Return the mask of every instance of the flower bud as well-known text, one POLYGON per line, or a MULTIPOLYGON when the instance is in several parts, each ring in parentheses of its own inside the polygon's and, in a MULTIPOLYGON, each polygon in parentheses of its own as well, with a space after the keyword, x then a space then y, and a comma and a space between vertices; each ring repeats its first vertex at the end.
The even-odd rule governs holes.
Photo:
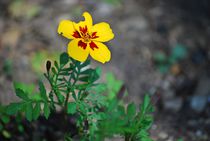
POLYGON ((51 67, 51 61, 48 60, 46 63, 46 68, 47 72, 49 72, 51 67))

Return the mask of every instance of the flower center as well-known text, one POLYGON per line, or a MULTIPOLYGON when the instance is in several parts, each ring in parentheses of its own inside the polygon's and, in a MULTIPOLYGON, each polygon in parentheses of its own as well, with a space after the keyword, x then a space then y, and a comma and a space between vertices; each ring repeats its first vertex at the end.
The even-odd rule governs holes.
POLYGON ((83 47, 81 48, 86 49, 88 42, 90 47, 93 51, 95 49, 93 48, 98 48, 94 42, 92 41, 91 40, 91 39, 95 39, 99 37, 100 36, 95 35, 98 33, 96 32, 92 32, 91 35, 88 31, 88 30, 87 26, 83 27, 80 26, 79 29, 79 31, 75 31, 73 35, 72 36, 76 38, 80 38, 84 40, 80 40, 78 43, 78 46, 83 47))

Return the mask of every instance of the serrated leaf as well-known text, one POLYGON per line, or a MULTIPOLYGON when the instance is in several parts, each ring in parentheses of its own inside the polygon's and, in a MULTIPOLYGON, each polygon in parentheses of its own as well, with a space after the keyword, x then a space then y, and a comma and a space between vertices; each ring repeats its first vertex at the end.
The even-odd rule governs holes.
POLYGON ((44 110, 43 108, 45 118, 48 119, 50 114, 50 110, 49 106, 47 102, 45 102, 44 105, 44 110))
POLYGON ((84 75, 85 73, 86 75, 90 74, 95 70, 91 68, 90 68, 85 70, 81 72, 79 73, 84 75))
POLYGON ((127 108, 127 115, 129 118, 133 118, 136 114, 136 107, 134 103, 130 103, 127 108))
POLYGON ((60 71, 64 72, 68 72, 72 70, 72 68, 70 67, 66 68, 64 68, 60 71))
POLYGON ((90 64, 90 60, 88 59, 83 63, 81 64, 81 68, 88 66, 90 64))
POLYGON ((18 89, 15 90, 17 96, 22 99, 27 101, 28 99, 29 101, 28 94, 26 93, 22 90, 18 88, 18 89))
POLYGON ((56 69, 59 69, 59 65, 58 65, 57 61, 54 61, 54 67, 55 65, 56 69))
POLYGON ((53 73, 53 74, 57 74, 57 72, 55 68, 56 67, 52 67, 51 69, 53 73))
POLYGON ((89 80, 89 76, 82 76, 84 77, 80 77, 79 80, 80 81, 84 82, 88 82, 89 80))
POLYGON ((93 83, 97 80, 99 79, 100 75, 100 68, 98 68, 90 74, 90 78, 89 78, 91 83, 93 83))
POLYGON ((95 69, 97 75, 98 75, 99 78, 100 76, 102 71, 100 67, 98 67, 95 69))
POLYGON ((68 102, 67 108, 67 112, 68 114, 72 114, 76 113, 76 109, 77 107, 76 103, 72 102, 70 102, 69 104, 68 102))
POLYGON ((63 72, 59 73, 59 75, 69 76, 71 74, 68 72, 63 72))
POLYGON ((59 92, 60 90, 57 92, 57 96, 59 103, 63 103, 64 102, 64 98, 66 98, 59 92))
POLYGON ((42 81, 39 81, 39 88, 41 97, 46 101, 48 100, 47 93, 46 95, 46 90, 42 81))
POLYGON ((25 109, 25 114, 26 118, 28 121, 32 121, 33 117, 33 107, 32 103, 27 103, 25 109))
POLYGON ((20 89, 24 91, 25 93, 32 94, 33 93, 35 89, 35 85, 33 84, 27 84, 19 82, 14 82, 14 88, 16 89, 20 89))
POLYGON ((141 110, 145 111, 148 107, 150 104, 150 97, 147 95, 145 95, 144 100, 142 104, 142 109, 141 110))
POLYGON ((67 53, 62 53, 60 56, 60 64, 63 65, 67 64, 69 60, 69 57, 67 53))
POLYGON ((41 111, 41 106, 40 102, 37 102, 35 105, 33 112, 33 119, 36 120, 37 120, 40 115, 41 111))

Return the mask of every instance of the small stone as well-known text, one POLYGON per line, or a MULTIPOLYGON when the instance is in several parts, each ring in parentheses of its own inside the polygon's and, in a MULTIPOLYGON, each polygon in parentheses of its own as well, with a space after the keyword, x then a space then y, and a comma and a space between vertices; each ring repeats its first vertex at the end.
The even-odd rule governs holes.
POLYGON ((201 96, 197 95, 199 96, 194 96, 192 97, 190 105, 193 110, 197 112, 202 112, 206 106, 207 104, 207 97, 204 95, 199 95, 201 96))
POLYGON ((166 139, 168 136, 169 135, 165 132, 160 132, 158 136, 162 139, 166 139))
POLYGON ((179 111, 182 106, 183 100, 180 98, 172 98, 174 99, 166 100, 164 101, 164 105, 165 109, 176 111, 179 111))
POLYGON ((197 130, 196 132, 196 136, 200 137, 200 136, 204 135, 203 134, 201 130, 197 130))
POLYGON ((173 137, 168 137, 170 138, 166 141, 174 141, 173 137))

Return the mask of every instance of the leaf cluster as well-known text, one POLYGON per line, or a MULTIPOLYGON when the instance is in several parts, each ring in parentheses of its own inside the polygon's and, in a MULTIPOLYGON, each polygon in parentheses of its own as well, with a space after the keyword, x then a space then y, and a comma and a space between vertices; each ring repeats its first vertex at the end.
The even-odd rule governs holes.
MULTIPOLYGON (((79 62, 69 57, 67 53, 61 53, 59 61, 54 61, 52 65, 51 61, 46 61, 46 72, 44 75, 48 81, 50 87, 46 87, 42 81, 39 81, 39 91, 35 93, 33 85, 25 85, 18 83, 14 84, 16 96, 20 98, 19 102, 12 103, 6 107, 5 113, 9 115, 15 115, 18 113, 24 113, 24 115, 28 121, 37 120, 41 114, 47 119, 51 116, 49 115, 58 109, 56 108, 60 107, 64 114, 64 122, 68 123, 68 117, 72 116, 76 116, 76 124, 78 133, 77 137, 81 140, 94 140, 99 141, 114 137, 115 135, 125 138, 125 141, 151 141, 148 132, 153 120, 151 113, 153 109, 149 96, 146 95, 142 104, 138 107, 133 103, 129 103, 126 107, 122 99, 120 99, 119 94, 124 93, 121 90, 124 84, 120 81, 115 79, 113 75, 109 74, 107 76, 107 83, 102 84, 97 82, 100 76, 101 72, 100 68, 93 69, 89 67, 90 61, 88 60, 82 63, 79 62)), ((66 133, 65 140, 72 140, 76 137, 70 133, 66 133)), ((2 121, 6 118, 0 118, 2 121)))

